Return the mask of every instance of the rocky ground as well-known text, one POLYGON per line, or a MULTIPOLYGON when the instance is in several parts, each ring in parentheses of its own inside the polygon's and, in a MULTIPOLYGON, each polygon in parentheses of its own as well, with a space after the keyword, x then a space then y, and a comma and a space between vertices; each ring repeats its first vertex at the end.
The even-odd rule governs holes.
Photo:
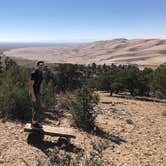
MULTIPOLYGON (((128 166, 165 166, 166 164, 166 103, 161 103, 120 98, 116 97, 111 97, 106 93, 100 93, 100 102, 95 109, 98 115, 96 121, 101 130, 96 133, 95 135, 76 129, 77 135, 76 139, 71 142, 70 148, 63 149, 68 152, 67 153, 72 155, 79 153, 79 151, 83 150, 88 158, 92 151, 95 143, 95 147, 100 145, 99 152, 100 150, 100 156, 104 165, 121 166, 127 165, 128 166)), ((26 165, 34 166, 38 164, 38 161, 44 161, 48 160, 49 152, 59 145, 57 145, 57 138, 48 136, 45 136, 43 140, 35 144, 28 144, 29 133, 24 133, 23 129, 24 125, 18 122, 4 122, 0 121, 0 165, 11 166, 28 166, 26 165)), ((69 126, 70 122, 66 116, 60 119, 60 126, 69 126)), ((54 125, 57 121, 53 120, 50 125, 54 125)))

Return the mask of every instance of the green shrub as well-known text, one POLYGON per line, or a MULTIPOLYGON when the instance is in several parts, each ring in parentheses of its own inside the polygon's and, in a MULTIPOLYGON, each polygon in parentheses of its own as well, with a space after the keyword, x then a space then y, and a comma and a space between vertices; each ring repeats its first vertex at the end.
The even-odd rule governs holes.
POLYGON ((15 67, 8 68, 3 74, 2 77, 2 81, 0 85, 0 116, 9 119, 17 119, 26 120, 30 119, 31 115, 31 105, 28 93, 28 87, 27 80, 25 83, 25 77, 29 75, 27 75, 28 72, 17 66, 13 66, 15 67))
POLYGON ((52 151, 48 153, 49 158, 48 160, 38 161, 38 162, 37 166, 47 166, 45 165, 50 166, 79 166, 80 159, 81 159, 83 155, 83 151, 79 152, 79 154, 78 154, 74 156, 73 156, 68 152, 64 151, 66 150, 60 149, 57 147, 55 147, 52 151))
POLYGON ((47 83, 43 82, 43 94, 41 98, 42 100, 41 99, 42 103, 42 106, 44 110, 44 111, 48 111, 49 110, 54 111, 56 102, 56 97, 55 88, 52 82, 51 81, 46 84, 47 83))
POLYGON ((102 158, 103 156, 102 154, 104 150, 108 147, 108 141, 104 140, 100 140, 102 141, 95 141, 91 142, 92 149, 87 157, 87 151, 85 151, 81 149, 80 151, 74 150, 73 153, 71 153, 64 150, 66 149, 61 149, 57 147, 56 147, 51 151, 48 152, 48 160, 38 161, 38 166, 76 166, 81 166, 79 165, 86 166, 100 166, 109 165, 109 163, 108 162, 103 160, 102 158))
POLYGON ((110 73, 103 73, 99 75, 97 81, 97 86, 99 90, 106 90, 106 91, 110 90, 110 73))
POLYGON ((166 98, 166 64, 164 65, 162 65, 158 67, 155 71, 153 75, 153 79, 151 85, 151 89, 154 95, 155 96, 160 98, 164 98, 162 99, 166 98))
POLYGON ((71 100, 71 102, 70 111, 73 117, 73 121, 76 126, 83 129, 88 130, 93 130, 95 126, 95 121, 94 106, 98 103, 99 99, 97 95, 93 94, 88 88, 84 86, 84 87, 75 91, 74 96, 71 100))
POLYGON ((60 91, 66 92, 64 91, 72 91, 76 89, 81 87, 82 85, 83 78, 82 71, 81 73, 77 65, 67 64, 61 64, 57 67, 56 71, 57 70, 56 76, 56 80, 55 84, 57 89, 60 93, 60 91))
POLYGON ((98 86, 98 79, 96 78, 89 78, 87 81, 87 87, 94 90, 99 89, 98 86))

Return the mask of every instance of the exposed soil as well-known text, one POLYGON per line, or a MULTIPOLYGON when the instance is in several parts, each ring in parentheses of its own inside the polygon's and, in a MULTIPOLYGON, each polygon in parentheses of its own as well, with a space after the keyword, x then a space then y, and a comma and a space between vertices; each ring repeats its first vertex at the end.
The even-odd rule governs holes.
MULTIPOLYGON (((96 121, 98 125, 102 130, 95 135, 76 129, 77 135, 76 139, 71 141, 70 148, 66 148, 66 151, 70 152, 71 154, 76 153, 80 150, 84 150, 88 158, 88 156, 92 150, 92 142, 106 142, 106 147, 101 151, 104 165, 133 166, 162 166, 166 165, 166 113, 165 115, 166 108, 166 104, 162 103, 146 101, 141 101, 130 99, 111 97, 106 93, 100 93, 100 102, 95 109, 98 115, 96 121)), ((37 165, 38 161, 48 159, 48 152, 52 150, 57 144, 57 137, 44 136, 43 140, 34 144, 28 144, 29 134, 23 131, 24 124, 17 122, 0 122, 0 123, 0 165, 11 166, 26 166, 28 165, 33 166, 37 165)), ((64 126, 69 127, 70 123, 69 116, 66 116, 60 119, 60 126, 64 126)), ((55 126, 56 121, 52 119, 50 125, 55 126)))

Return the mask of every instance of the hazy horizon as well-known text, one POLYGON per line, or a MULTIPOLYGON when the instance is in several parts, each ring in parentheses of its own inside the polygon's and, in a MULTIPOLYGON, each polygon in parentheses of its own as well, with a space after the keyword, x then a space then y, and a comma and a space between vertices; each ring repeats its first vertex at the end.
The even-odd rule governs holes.
POLYGON ((95 42, 101 41, 105 41, 118 40, 124 39, 127 40, 154 40, 152 39, 166 40, 166 36, 164 39, 164 37, 162 38, 114 38, 97 40, 85 41, 74 41, 76 42, 72 41, 0 41, 0 44, 45 44, 43 45, 48 44, 58 45, 65 44, 83 44, 95 42))

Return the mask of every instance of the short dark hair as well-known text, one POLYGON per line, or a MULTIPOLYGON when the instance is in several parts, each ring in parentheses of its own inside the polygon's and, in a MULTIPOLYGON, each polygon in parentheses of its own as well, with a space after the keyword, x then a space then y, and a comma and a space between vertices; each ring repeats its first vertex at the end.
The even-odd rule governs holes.
POLYGON ((38 67, 41 63, 44 64, 44 61, 39 61, 35 64, 37 64, 38 67))

